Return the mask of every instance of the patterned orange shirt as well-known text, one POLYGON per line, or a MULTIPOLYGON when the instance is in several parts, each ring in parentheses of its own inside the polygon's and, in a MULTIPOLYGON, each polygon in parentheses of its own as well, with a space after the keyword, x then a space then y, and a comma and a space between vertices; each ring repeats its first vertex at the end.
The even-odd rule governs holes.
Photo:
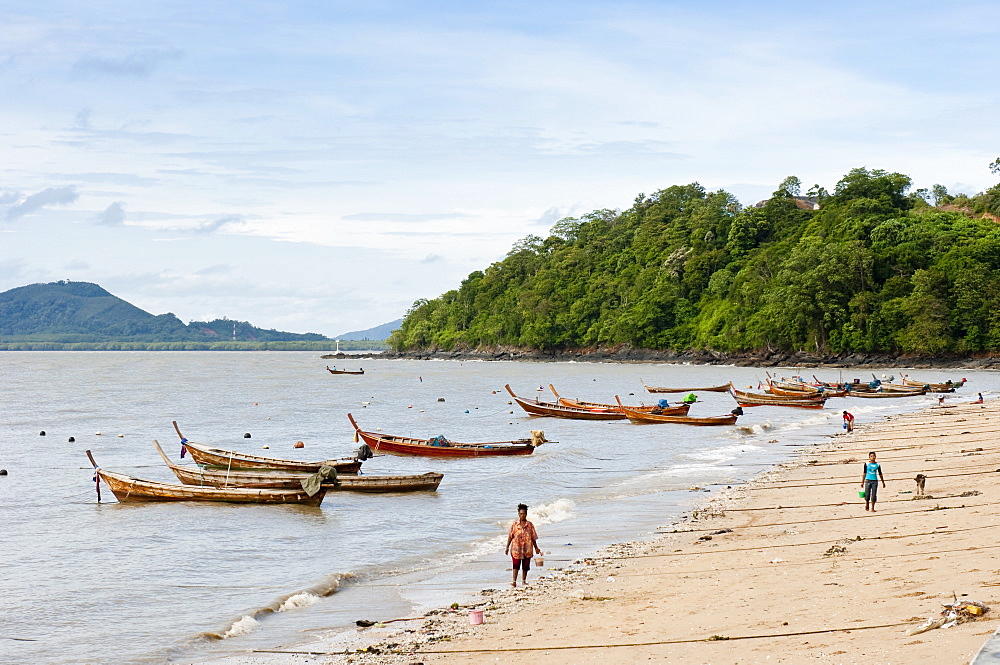
POLYGON ((533 525, 530 521, 520 522, 520 520, 515 520, 510 529, 510 553, 512 558, 518 559, 531 558, 534 552, 534 543, 537 538, 537 533, 533 525))

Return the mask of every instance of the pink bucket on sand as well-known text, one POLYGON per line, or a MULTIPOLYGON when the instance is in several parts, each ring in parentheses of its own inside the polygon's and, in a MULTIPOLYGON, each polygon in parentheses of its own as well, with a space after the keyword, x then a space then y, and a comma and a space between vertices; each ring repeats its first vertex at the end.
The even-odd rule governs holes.
POLYGON ((478 625, 483 624, 483 610, 470 610, 468 614, 469 618, 469 623, 472 625, 478 625))

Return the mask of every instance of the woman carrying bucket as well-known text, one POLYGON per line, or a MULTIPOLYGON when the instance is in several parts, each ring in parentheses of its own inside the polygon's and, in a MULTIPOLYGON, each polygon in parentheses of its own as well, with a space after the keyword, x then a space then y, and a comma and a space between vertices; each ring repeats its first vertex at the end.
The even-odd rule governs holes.
POLYGON ((527 504, 518 504, 518 519, 511 525, 505 553, 511 555, 513 564, 513 575, 511 586, 516 588, 517 584, 518 569, 522 570, 522 584, 526 584, 526 577, 530 567, 531 558, 535 552, 541 556, 542 552, 537 545, 537 533, 532 523, 527 520, 527 504))
POLYGON ((884 478, 880 464, 876 462, 876 452, 869 452, 869 460, 864 466, 863 478, 861 484, 862 490, 859 494, 866 499, 866 511, 875 512, 875 505, 877 498, 877 492, 879 479, 881 479, 882 487, 885 488, 885 483, 884 478))

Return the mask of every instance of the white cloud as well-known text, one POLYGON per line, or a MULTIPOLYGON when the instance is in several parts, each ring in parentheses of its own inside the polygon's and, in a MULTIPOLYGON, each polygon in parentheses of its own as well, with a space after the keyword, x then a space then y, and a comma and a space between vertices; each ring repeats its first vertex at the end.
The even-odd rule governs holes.
POLYGON ((73 66, 74 72, 86 74, 94 73, 118 76, 145 77, 152 73, 164 60, 176 59, 181 56, 181 51, 177 49, 142 49, 123 56, 102 56, 90 54, 81 57, 73 66))
POLYGON ((67 205, 76 201, 80 197, 73 185, 59 188, 48 188, 26 197, 18 203, 7 210, 6 215, 6 220, 15 220, 35 212, 47 206, 58 205, 67 205))
POLYGON ((104 211, 97 215, 94 221, 96 224, 108 226, 119 226, 123 225, 126 217, 124 203, 122 202, 114 202, 107 207, 104 211))

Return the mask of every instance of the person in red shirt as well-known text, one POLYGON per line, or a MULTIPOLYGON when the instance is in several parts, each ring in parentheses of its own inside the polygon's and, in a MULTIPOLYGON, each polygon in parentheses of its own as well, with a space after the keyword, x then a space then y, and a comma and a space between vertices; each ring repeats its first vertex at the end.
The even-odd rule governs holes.
POLYGON ((513 575, 511 586, 516 588, 517 584, 518 570, 522 570, 522 585, 526 583, 527 573, 530 569, 531 558, 535 552, 541 556, 542 552, 537 545, 537 534, 535 528, 531 522, 527 520, 527 504, 518 504, 518 518, 511 526, 505 552, 511 555, 513 564, 513 575))
POLYGON ((843 418, 846 430, 849 432, 852 432, 854 428, 854 422, 855 418, 852 414, 845 410, 843 413, 843 418))

